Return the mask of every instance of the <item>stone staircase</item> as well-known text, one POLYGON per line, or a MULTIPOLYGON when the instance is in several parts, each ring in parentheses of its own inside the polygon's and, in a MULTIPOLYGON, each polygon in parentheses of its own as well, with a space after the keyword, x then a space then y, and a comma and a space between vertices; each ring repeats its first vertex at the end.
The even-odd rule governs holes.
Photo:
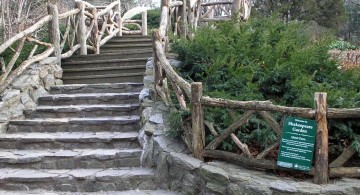
POLYGON ((72 57, 63 62, 65 85, 51 86, 50 94, 39 98, 37 107, 24 112, 26 119, 9 121, 7 133, 0 135, 0 189, 8 193, 23 194, 27 191, 43 193, 50 191, 55 193, 68 192, 89 192, 112 191, 123 194, 174 194, 166 191, 156 191, 161 183, 156 177, 153 169, 141 167, 140 157, 142 152, 138 139, 139 123, 140 117, 138 97, 143 85, 142 80, 145 69, 146 60, 151 56, 151 49, 149 37, 127 37, 115 38, 102 48, 105 54, 72 57), (133 39, 136 43, 132 46, 133 50, 122 51, 123 45, 131 45, 133 39))

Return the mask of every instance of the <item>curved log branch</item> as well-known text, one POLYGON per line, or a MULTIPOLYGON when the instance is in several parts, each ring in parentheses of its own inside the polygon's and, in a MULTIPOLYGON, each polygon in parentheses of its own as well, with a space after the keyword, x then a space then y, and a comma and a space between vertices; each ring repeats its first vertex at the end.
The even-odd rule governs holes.
POLYGON ((101 16, 107 13, 111 10, 116 6, 118 5, 118 2, 116 1, 114 2, 109 5, 104 9, 99 12, 98 11, 98 16, 101 16))
POLYGON ((80 9, 73 9, 73 10, 60 14, 59 15, 59 19, 63 19, 76 14, 80 12, 80 9))

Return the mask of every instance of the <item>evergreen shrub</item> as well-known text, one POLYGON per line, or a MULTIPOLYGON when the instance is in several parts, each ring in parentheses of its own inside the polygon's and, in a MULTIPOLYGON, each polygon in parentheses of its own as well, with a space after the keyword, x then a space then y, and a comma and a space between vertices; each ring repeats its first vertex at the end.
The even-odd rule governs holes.
MULTIPOLYGON (((286 24, 275 18, 252 19, 252 20, 239 25, 232 22, 225 22, 202 27, 195 32, 192 40, 180 39, 174 40, 173 50, 179 54, 179 58, 184 62, 184 66, 178 71, 181 76, 189 80, 203 82, 204 95, 214 97, 245 101, 254 100, 271 100, 274 104, 288 106, 306 107, 313 108, 315 92, 328 92, 328 106, 334 108, 360 108, 360 69, 354 69, 347 71, 340 70, 335 61, 331 60, 329 53, 330 46, 334 39, 328 32, 320 34, 313 31, 311 24, 293 21, 286 24)), ((330 146, 331 154, 338 154, 345 147, 351 144, 360 152, 360 120, 330 120, 330 146)), ((238 132, 238 138, 248 144, 253 153, 258 151, 275 142, 277 138, 268 125, 257 116, 252 116, 247 125, 238 132)), ((206 108, 205 113, 206 120, 214 122, 216 128, 220 133, 233 122, 234 116, 230 116, 228 111, 221 108, 206 108)), ((229 139, 221 146, 223 150, 236 151, 234 143, 229 139)), ((285 117, 278 113, 271 113, 280 123, 285 117)), ((210 133, 206 136, 208 142, 214 138, 210 133)), ((243 112, 237 112, 238 116, 243 112)))

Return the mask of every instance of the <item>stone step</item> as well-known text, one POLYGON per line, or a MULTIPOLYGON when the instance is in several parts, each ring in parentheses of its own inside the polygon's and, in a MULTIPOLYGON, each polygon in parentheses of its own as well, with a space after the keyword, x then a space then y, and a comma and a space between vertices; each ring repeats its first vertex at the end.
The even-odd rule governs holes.
POLYGON ((158 185, 158 181, 153 170, 144 168, 126 167, 128 168, 106 169, 72 169, 74 170, 62 169, 53 170, 45 169, 41 169, 37 170, 33 169, 0 169, 0 190, 12 190, 25 191, 42 189, 43 190, 49 190, 75 192, 87 192, 108 191, 141 190, 145 189, 148 190, 152 190, 156 189, 158 185))
MULTIPOLYGON (((138 190, 119 191, 115 191, 97 192, 86 192, 86 195, 180 195, 179 193, 161 190, 140 190, 136 189, 138 190)), ((64 192, 54 191, 36 190, 32 190, 30 191, 0 191, 0 195, 17 195, 21 194, 22 195, 32 195, 36 194, 47 195, 85 195, 85 193, 83 192, 64 192)))
POLYGON ((71 62, 63 62, 62 65, 63 70, 70 69, 86 68, 105 67, 115 67, 124 66, 141 65, 145 65, 148 59, 147 57, 143 58, 137 58, 117 59, 111 59, 87 60, 71 62))
POLYGON ((148 39, 152 39, 152 36, 150 35, 126 35, 124 36, 116 36, 111 39, 111 40, 115 40, 122 39, 120 40, 128 39, 132 40, 143 39, 143 38, 148 39))
POLYGON ((83 84, 65 85, 61 85, 51 86, 50 91, 50 93, 55 94, 68 94, 89 93, 124 93, 135 92, 139 92, 141 91, 143 87, 143 83, 141 82, 137 82, 139 83, 113 83, 91 84, 83 84))
POLYGON ((5 149, 18 149, 20 150, 25 149, 29 150, 46 149, 115 149, 132 149, 141 147, 140 146, 137 138, 139 133, 135 132, 95 132, 97 133, 89 132, 60 132, 56 133, 29 133, 7 134, 0 134, 0 148, 5 149))
POLYGON ((62 78, 64 84, 88 84, 107 83, 111 83, 132 82, 136 82, 138 83, 143 81, 144 73, 145 72, 141 72, 137 73, 133 73, 115 74, 95 75, 81 76, 68 76, 64 75, 62 78))
POLYGON ((102 46, 101 46, 100 50, 100 54, 104 52, 105 51, 109 50, 124 51, 134 50, 145 49, 152 49, 152 44, 150 43, 141 43, 135 44, 131 43, 133 44, 114 44, 116 45, 110 44, 108 45, 106 44, 102 46))
POLYGON ((63 59, 62 58, 62 63, 72 62, 81 61, 101 60, 116 59, 122 59, 141 58, 147 58, 152 57, 152 54, 153 50, 151 49, 145 49, 143 50, 138 50, 124 51, 118 52, 114 51, 114 53, 106 54, 97 54, 79 55, 75 55, 69 58, 63 59))
POLYGON ((70 105, 93 104, 125 104, 138 103, 139 101, 139 94, 141 93, 85 93, 83 94, 66 94, 48 95, 39 97, 38 101, 38 105, 41 106, 49 106, 70 105))
POLYGON ((120 66, 115 66, 105 67, 107 66, 102 67, 96 66, 98 67, 86 68, 78 68, 64 69, 63 71, 63 75, 67 77, 70 76, 81 76, 94 75, 119 74, 132 73, 145 72, 146 67, 145 63, 144 65, 140 65, 120 66))
POLYGON ((150 36, 149 38, 145 38, 129 39, 111 39, 107 42, 106 43, 105 45, 112 44, 112 43, 116 43, 120 45, 123 44, 130 44, 128 43, 132 44, 145 43, 152 43, 152 40, 150 36))
POLYGON ((137 109, 141 106, 138 104, 129 104, 111 105, 107 105, 101 104, 103 105, 81 105, 49 106, 39 106, 35 108, 27 110, 24 110, 25 118, 29 119, 40 118, 67 118, 74 117, 78 118, 93 117, 99 117, 114 116, 112 117, 139 114, 139 110, 137 109))
POLYGON ((51 133, 60 132, 74 132, 83 131, 88 133, 91 132, 105 132, 109 131, 114 132, 131 132, 139 130, 139 126, 140 116, 124 116, 122 117, 101 117, 90 118, 92 117, 84 118, 60 118, 62 119, 54 118, 41 119, 23 120, 13 120, 9 121, 7 133, 16 133, 47 132, 51 133))
POLYGON ((76 169, 80 168, 85 169, 102 169, 118 167, 140 167, 140 157, 142 153, 142 149, 128 149, 124 150, 116 149, 73 149, 71 150, 0 150, 0 168, 25 168, 38 169, 76 169))

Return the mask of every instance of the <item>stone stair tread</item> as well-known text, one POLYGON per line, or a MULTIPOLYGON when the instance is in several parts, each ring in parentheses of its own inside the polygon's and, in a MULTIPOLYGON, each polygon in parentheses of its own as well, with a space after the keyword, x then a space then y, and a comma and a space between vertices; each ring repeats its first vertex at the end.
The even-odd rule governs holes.
POLYGON ((137 103, 132 103, 134 104, 120 104, 116 105, 98 104, 93 105, 95 104, 89 105, 91 104, 81 105, 75 105, 55 106, 38 106, 32 109, 26 110, 27 111, 52 111, 57 112, 55 111, 62 112, 73 112, 86 110, 90 111, 91 110, 114 110, 122 108, 130 108, 137 107, 141 106, 137 103))
POLYGON ((69 100, 76 98, 80 98, 78 99, 85 98, 99 98, 97 97, 103 98, 110 97, 129 96, 137 96, 141 93, 137 92, 130 92, 128 93, 88 93, 70 94, 58 94, 46 95, 39 97, 39 99, 46 100, 66 99, 70 99, 69 100))
POLYGON ((74 123, 85 122, 89 122, 93 124, 99 123, 110 122, 118 122, 140 120, 140 116, 132 115, 131 116, 127 116, 107 117, 97 117, 77 118, 52 118, 40 119, 42 118, 36 119, 14 120, 9 121, 9 123, 25 124, 40 123, 74 123))
POLYGON ((89 64, 104 63, 108 63, 121 62, 138 61, 144 60, 146 61, 149 59, 147 58, 131 58, 127 59, 118 59, 102 60, 90 60, 92 61, 87 60, 75 61, 62 62, 62 65, 68 65, 85 64, 89 64))
POLYGON ((147 46, 152 47, 152 43, 151 42, 149 43, 140 43, 132 44, 134 43, 126 44, 112 45, 108 45, 106 44, 100 47, 103 48, 120 48, 135 47, 142 47, 147 46))
POLYGON ((112 39, 107 42, 108 43, 126 43, 130 42, 128 43, 141 42, 150 42, 150 44, 152 40, 150 36, 149 38, 145 38, 131 39, 112 39))
POLYGON ((26 195, 33 195, 37 194, 46 195, 93 195, 180 195, 179 193, 162 190, 138 190, 118 191, 109 191, 103 192, 105 191, 95 192, 65 192, 51 191, 37 190, 34 190, 30 191, 0 191, 0 195, 13 195, 17 194, 26 195))
POLYGON ((28 142, 34 143, 39 142, 47 142, 51 141, 70 142, 109 142, 112 140, 136 140, 138 136, 139 132, 58 132, 54 133, 24 133, 4 134, 0 134, 0 141, 13 141, 25 143, 28 142))
POLYGON ((66 94, 66 92, 70 91, 86 89, 95 91, 98 89, 102 89, 100 90, 107 89, 124 89, 134 87, 141 87, 145 84, 141 83, 135 82, 127 82, 125 83, 107 83, 87 84, 75 84, 59 85, 55 85, 50 87, 50 91, 52 92, 56 91, 56 92, 60 91, 62 95, 63 94, 66 94))
POLYGON ((24 169, 6 168, 0 169, 0 181, 24 182, 28 182, 30 183, 38 181, 46 182, 50 182, 57 179, 65 180, 66 179, 81 179, 79 180, 89 179, 101 181, 109 181, 120 178, 124 179, 134 177, 154 177, 155 175, 153 170, 148 168, 132 167, 121 167, 123 168, 100 169, 61 169, 57 170, 51 169, 41 169, 37 170, 33 169, 24 169))
POLYGON ((78 72, 95 71, 113 70, 117 70, 134 69, 144 69, 145 71, 146 65, 131 65, 129 66, 121 66, 115 67, 117 66, 106 67, 102 66, 104 67, 85 68, 75 68, 63 69, 64 72, 78 72))
POLYGON ((143 76, 144 74, 144 72, 140 72, 138 73, 131 73, 115 74, 98 75, 76 76, 72 76, 62 77, 63 80, 82 79, 89 79, 102 78, 106 78, 121 77, 138 76, 143 76))
POLYGON ((42 158, 49 157, 63 157, 81 159, 87 159, 94 158, 103 160, 106 159, 120 158, 129 157, 140 156, 142 152, 142 149, 83 149, 61 150, 8 150, 4 149, 0 151, 0 162, 13 164, 30 163, 38 162, 42 160, 42 158))

